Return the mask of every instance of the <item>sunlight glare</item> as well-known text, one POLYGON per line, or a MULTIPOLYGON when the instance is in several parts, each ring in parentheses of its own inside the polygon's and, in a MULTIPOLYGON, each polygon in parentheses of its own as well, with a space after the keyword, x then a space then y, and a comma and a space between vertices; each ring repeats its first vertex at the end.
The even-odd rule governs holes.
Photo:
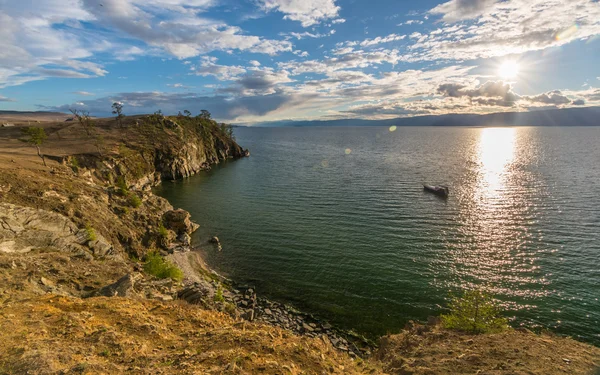
POLYGON ((481 165, 482 181, 481 181, 485 194, 488 198, 497 197, 500 192, 504 187, 504 183, 503 179, 509 164, 514 160, 516 129, 512 128, 486 128, 481 131, 479 150, 479 158, 481 165))
POLYGON ((519 66, 517 62, 512 60, 508 60, 510 61, 506 61, 501 64, 498 70, 498 75, 503 78, 506 79, 514 78, 518 76, 519 72, 519 66))

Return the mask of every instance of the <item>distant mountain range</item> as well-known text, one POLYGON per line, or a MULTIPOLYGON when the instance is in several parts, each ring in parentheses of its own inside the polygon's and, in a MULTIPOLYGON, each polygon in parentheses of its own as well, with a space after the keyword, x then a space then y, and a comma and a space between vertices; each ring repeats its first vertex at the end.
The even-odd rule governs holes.
POLYGON ((0 110, 0 115, 45 115, 62 116, 66 116, 69 114, 59 112, 45 111, 22 111, 4 110, 0 110))
POLYGON ((432 115, 379 120, 356 119, 295 121, 282 121, 258 123, 251 125, 266 127, 293 126, 297 127, 316 126, 435 126, 469 126, 473 127, 490 126, 600 126, 600 107, 584 107, 580 108, 548 109, 525 112, 510 112, 487 114, 460 114, 432 115))

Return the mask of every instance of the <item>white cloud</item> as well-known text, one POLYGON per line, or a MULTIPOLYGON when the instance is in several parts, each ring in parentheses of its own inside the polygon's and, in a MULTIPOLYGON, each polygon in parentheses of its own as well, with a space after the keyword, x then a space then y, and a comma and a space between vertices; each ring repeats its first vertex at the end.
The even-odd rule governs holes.
POLYGON ((321 38, 327 36, 327 34, 314 33, 306 32, 299 33, 297 32, 291 32, 289 33, 280 33, 279 35, 289 38, 289 37, 293 37, 297 39, 297 40, 301 40, 307 38, 321 38))
POLYGON ((250 65, 257 67, 262 65, 261 64, 261 63, 255 60, 251 60, 250 62, 249 60, 250 65))
POLYGON ((0 95, 0 102, 15 102, 15 100, 4 96, 0 95))
POLYGON ((452 0, 439 5, 432 9, 429 13, 436 14, 443 14, 443 21, 452 22, 461 20, 474 18, 482 15, 492 7, 498 0, 452 0))
POLYGON ((359 43, 363 47, 376 45, 378 44, 387 43, 395 41, 399 41, 405 39, 407 35, 403 35, 391 34, 385 37, 377 37, 373 39, 367 39, 359 43))
POLYGON ((95 96, 96 94, 90 92, 84 91, 77 91, 72 93, 78 95, 83 96, 95 96))
POLYGON ((415 54, 415 60, 435 60, 442 59, 465 60, 517 54, 566 44, 576 40, 584 39, 600 34, 600 8, 597 1, 589 0, 513 0, 497 1, 475 0, 452 0, 432 9, 432 13, 442 15, 442 20, 447 22, 442 28, 431 33, 428 38, 421 39, 411 47, 415 54), (459 20, 467 20, 461 23, 451 24, 459 20))
POLYGON ((273 55, 292 50, 292 44, 288 41, 274 40, 248 34, 238 27, 204 17, 205 12, 210 6, 218 5, 215 0, 37 0, 34 7, 29 2, 1 1, 0 22, 0 88, 50 77, 87 78, 102 76, 108 73, 102 63, 89 61, 99 52, 107 54, 117 60, 127 61, 146 54, 158 55, 169 54, 179 58, 190 58, 216 50, 227 51, 238 50, 273 55), (93 30, 84 24, 96 25, 93 30))
POLYGON ((264 10, 269 11, 278 11, 285 14, 284 19, 301 22, 303 27, 308 27, 319 23, 324 20, 337 17, 340 7, 335 5, 335 0, 257 0, 264 10))
POLYGON ((199 67, 192 66, 191 70, 192 70, 194 74, 202 76, 213 76, 220 80, 225 81, 232 80, 237 77, 245 73, 246 73, 246 68, 239 66, 233 66, 221 65, 217 64, 217 58, 205 56, 203 57, 199 67))

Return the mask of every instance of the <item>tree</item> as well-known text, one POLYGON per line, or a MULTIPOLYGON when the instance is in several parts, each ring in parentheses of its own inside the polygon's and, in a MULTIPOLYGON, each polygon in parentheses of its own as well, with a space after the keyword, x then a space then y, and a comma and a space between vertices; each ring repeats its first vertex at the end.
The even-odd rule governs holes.
POLYGON ((123 105, 123 104, 119 102, 114 102, 112 105, 113 110, 112 113, 116 115, 116 119, 119 125, 119 127, 122 127, 122 119, 126 116, 122 113, 123 105))
POLYGON ((500 332, 508 327, 508 322, 506 318, 502 317, 498 306, 488 294, 476 290, 465 292, 461 297, 453 297, 449 305, 450 314, 441 314, 442 325, 446 328, 475 333, 500 332))
POLYGON ((40 147, 44 142, 47 138, 46 132, 43 128, 39 127, 31 127, 22 129, 23 134, 27 137, 23 141, 30 144, 36 148, 38 156, 42 159, 44 166, 46 166, 45 158, 43 154, 41 154, 40 147))
POLYGON ((185 116, 189 118, 190 116, 191 118, 191 112, 188 110, 184 110, 183 113, 185 116))
POLYGON ((88 137, 92 135, 94 127, 94 123, 88 112, 86 111, 74 109, 70 109, 70 111, 76 118, 79 123, 84 129, 88 137))
POLYGON ((233 127, 230 125, 225 123, 221 123, 220 126, 222 133, 227 137, 231 139, 234 139, 233 134, 233 127))
POLYGON ((211 114, 208 110, 204 110, 204 108, 199 115, 200 118, 205 119, 211 119, 211 114))

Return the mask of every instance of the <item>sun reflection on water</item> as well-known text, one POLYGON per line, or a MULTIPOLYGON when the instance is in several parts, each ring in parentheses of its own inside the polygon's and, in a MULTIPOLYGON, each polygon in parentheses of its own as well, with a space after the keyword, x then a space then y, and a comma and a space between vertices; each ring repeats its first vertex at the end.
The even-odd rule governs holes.
POLYGON ((539 264, 539 254, 531 244, 540 240, 536 231, 532 230, 536 220, 536 196, 529 191, 532 176, 522 168, 524 160, 530 158, 528 139, 529 130, 522 128, 484 128, 476 130, 471 144, 470 155, 471 164, 461 186, 459 226, 455 237, 446 237, 451 261, 449 265, 452 275, 448 287, 463 289, 481 289, 501 298, 504 307, 511 310, 535 308, 535 299, 547 294, 547 281, 539 264))
POLYGON ((481 176, 479 189, 483 193, 485 198, 499 198, 505 186, 508 168, 515 158, 516 128, 486 128, 481 130, 479 145, 478 155, 480 163, 480 170, 481 176))

